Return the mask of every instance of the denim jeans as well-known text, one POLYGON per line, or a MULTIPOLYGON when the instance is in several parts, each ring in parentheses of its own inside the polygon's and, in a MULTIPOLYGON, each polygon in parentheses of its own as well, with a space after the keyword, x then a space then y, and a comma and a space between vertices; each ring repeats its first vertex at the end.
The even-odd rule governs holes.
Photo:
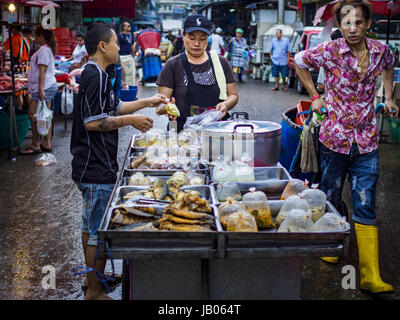
POLYGON ((99 228, 106 210, 109 200, 111 196, 114 185, 112 184, 99 184, 77 183, 78 188, 82 193, 83 201, 82 216, 82 220, 81 231, 89 235, 88 245, 93 246, 97 246, 97 232, 99 228))
POLYGON ((376 188, 379 172, 379 154, 378 150, 365 154, 360 154, 356 144, 352 145, 349 155, 342 154, 332 151, 321 144, 321 165, 322 177, 320 189, 327 194, 327 200, 336 206, 340 203, 342 192, 344 182, 347 174, 352 190, 353 213, 352 218, 355 222, 366 225, 376 225, 375 203, 376 201, 376 188))

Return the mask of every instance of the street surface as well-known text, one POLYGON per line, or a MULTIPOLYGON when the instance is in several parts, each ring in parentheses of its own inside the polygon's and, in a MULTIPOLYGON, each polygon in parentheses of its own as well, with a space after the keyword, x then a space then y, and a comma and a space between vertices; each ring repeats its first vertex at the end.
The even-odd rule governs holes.
MULTIPOLYGON (((82 197, 71 177, 71 156, 69 148, 72 122, 69 120, 67 131, 64 130, 63 118, 59 117, 56 122, 54 136, 52 140, 53 152, 57 160, 56 164, 44 167, 37 166, 34 161, 38 156, 19 156, 13 160, 7 160, 7 151, 0 152, 0 299, 31 299, 35 300, 56 299, 83 299, 81 288, 84 277, 75 275, 70 271, 73 267, 84 264, 84 258, 81 246, 81 233, 80 229, 82 197), (56 274, 55 290, 51 288, 46 290, 42 286, 42 279, 48 273, 41 270, 46 266, 54 266, 56 274)), ((377 212, 380 242, 381 274, 382 278, 396 287, 396 293, 386 296, 387 299, 400 299, 400 249, 399 245, 400 223, 399 217, 400 181, 400 145, 389 143, 380 145, 381 165, 380 177, 377 189, 377 212)), ((341 272, 344 265, 351 265, 357 268, 358 277, 356 242, 352 231, 351 248, 349 257, 337 265, 329 265, 316 258, 303 260, 301 299, 359 299, 363 300, 372 298, 356 289, 343 289, 341 283, 344 276, 341 272)), ((271 92, 272 84, 247 79, 246 84, 238 84, 239 102, 234 111, 248 111, 251 120, 269 120, 281 123, 281 114, 286 110, 296 105, 298 101, 308 97, 298 94, 293 88, 286 92, 271 92)), ((121 128, 119 138, 119 162, 121 167, 132 134, 138 132, 133 128, 121 128)), ((142 112, 154 118, 156 127, 166 128, 166 117, 156 115, 153 109, 148 109, 142 112)), ((138 94, 140 98, 151 96, 158 90, 154 87, 141 87, 138 94)), ((345 183, 344 198, 350 210, 352 206, 348 182, 345 183)), ((121 299, 121 285, 110 295, 115 299, 121 299)), ((117 272, 121 272, 122 265, 121 261, 116 261, 117 272)), ((107 263, 107 271, 111 271, 110 263, 107 263)), ((31 142, 26 138, 24 146, 31 142)))

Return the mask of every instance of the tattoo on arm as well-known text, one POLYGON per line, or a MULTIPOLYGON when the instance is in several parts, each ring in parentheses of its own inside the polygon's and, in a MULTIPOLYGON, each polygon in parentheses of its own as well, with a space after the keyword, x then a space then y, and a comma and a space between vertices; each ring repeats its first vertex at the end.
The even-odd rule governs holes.
POLYGON ((123 119, 120 117, 108 117, 98 121, 98 131, 102 131, 103 132, 107 131, 111 131, 119 128, 123 126, 123 119))

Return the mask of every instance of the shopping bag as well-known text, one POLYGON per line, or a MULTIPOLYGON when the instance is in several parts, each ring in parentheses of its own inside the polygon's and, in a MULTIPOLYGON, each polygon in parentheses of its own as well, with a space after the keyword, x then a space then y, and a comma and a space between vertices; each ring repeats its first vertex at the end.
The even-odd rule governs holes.
POLYGON ((61 114, 65 115, 69 115, 73 113, 73 106, 74 108, 73 101, 73 90, 72 88, 68 88, 68 89, 62 91, 61 98, 61 111, 60 109, 61 114))
POLYGON ((52 121, 53 111, 47 108, 46 102, 44 100, 39 102, 39 103, 36 120, 37 129, 39 134, 44 136, 48 134, 50 127, 52 121))

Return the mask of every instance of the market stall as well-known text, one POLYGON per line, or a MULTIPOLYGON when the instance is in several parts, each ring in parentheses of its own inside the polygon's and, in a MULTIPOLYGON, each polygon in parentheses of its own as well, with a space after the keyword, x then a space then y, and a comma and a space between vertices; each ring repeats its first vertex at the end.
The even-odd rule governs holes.
MULTIPOLYGON (((192 135, 195 131, 169 134, 152 129, 145 135, 134 136, 127 150, 123 165, 99 230, 99 255, 105 258, 124 259, 122 296, 126 299, 300 299, 301 261, 303 257, 342 256, 348 253, 350 226, 318 190, 313 189, 290 177, 286 169, 278 163, 280 147, 280 125, 272 122, 241 119, 213 123, 201 127, 201 137, 192 135), (250 140, 250 148, 263 149, 262 159, 252 159, 247 146, 242 152, 247 158, 235 158, 235 149, 230 153, 222 151, 217 158, 210 157, 211 143, 205 148, 212 128, 218 137, 220 150, 229 150, 241 147, 250 140), (263 161, 269 162, 269 166, 253 166, 263 161)), ((256 158, 261 155, 254 153, 256 158)))

